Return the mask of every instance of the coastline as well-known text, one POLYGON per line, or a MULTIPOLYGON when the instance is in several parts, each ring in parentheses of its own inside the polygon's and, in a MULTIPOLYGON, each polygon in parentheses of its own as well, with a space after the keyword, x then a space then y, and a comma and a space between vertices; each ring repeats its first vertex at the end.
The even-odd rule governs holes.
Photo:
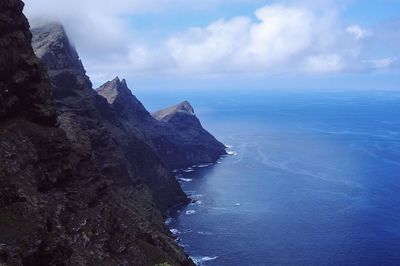
MULTIPOLYGON (((175 240, 178 245, 183 248, 186 255, 193 261, 195 265, 201 265, 205 262, 217 259, 219 256, 200 256, 188 253, 187 248, 187 244, 185 244, 179 236, 180 234, 185 233, 191 232, 191 230, 183 232, 181 232, 177 229, 172 227, 171 224, 182 215, 192 215, 198 212, 194 210, 190 210, 182 211, 191 204, 195 204, 199 205, 203 203, 201 200, 204 195, 197 194, 192 191, 185 190, 184 185, 186 183, 192 182, 194 179, 186 176, 186 175, 197 172, 200 170, 212 167, 222 163, 224 158, 231 156, 236 156, 238 153, 232 150, 233 146, 224 144, 225 148, 226 154, 221 155, 215 162, 207 163, 203 163, 186 167, 187 168, 183 168, 175 169, 172 171, 188 199, 188 202, 177 205, 167 210, 164 223, 168 228, 172 236, 175 240)), ((202 233, 207 234, 207 231, 202 233)))

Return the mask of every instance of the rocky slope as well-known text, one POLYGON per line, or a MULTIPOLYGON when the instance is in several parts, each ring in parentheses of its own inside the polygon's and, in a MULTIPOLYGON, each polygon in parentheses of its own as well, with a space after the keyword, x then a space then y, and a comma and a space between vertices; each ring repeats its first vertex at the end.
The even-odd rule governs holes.
POLYGON ((121 119, 121 123, 135 132, 141 133, 137 136, 150 145, 163 161, 170 169, 183 168, 198 164, 209 163, 213 163, 222 155, 226 154, 224 145, 217 140, 203 128, 200 122, 196 116, 192 107, 188 102, 184 102, 175 106, 157 112, 152 115, 148 112, 142 104, 132 93, 128 87, 125 80, 120 81, 118 77, 106 83, 97 89, 99 95, 104 96, 121 119))
MULTIPOLYGON (((103 121, 103 116, 114 115, 113 110, 96 111, 98 105, 108 106, 90 90, 90 83, 73 53, 58 53, 59 46, 51 46, 50 50, 56 58, 46 52, 41 56, 50 63, 54 95, 57 99, 55 106, 51 95, 52 87, 46 73, 33 53, 28 22, 22 13, 23 3, 19 0, 0 1, 0 214, 0 265, 152 265, 165 262, 175 265, 192 265, 181 248, 177 246, 163 222, 163 218, 153 199, 156 193, 148 187, 148 183, 163 180, 162 185, 171 184, 171 175, 144 142, 131 138, 125 148, 116 148, 117 139, 103 121), (129 158, 128 152, 138 153, 129 158), (56 122, 57 115, 60 126, 56 122)), ((173 191, 179 195, 163 205, 160 197, 157 205, 164 208, 185 198, 178 188, 173 191)), ((60 45, 69 44, 61 35, 58 40, 60 45)))
POLYGON ((150 147, 139 137, 140 131, 134 131, 120 122, 121 114, 108 105, 106 100, 95 92, 89 79, 75 49, 71 44, 62 26, 58 24, 51 24, 38 28, 32 29, 33 37, 32 44, 35 52, 47 67, 49 75, 53 85, 53 91, 60 125, 66 132, 69 139, 79 147, 85 153, 91 153, 94 160, 102 173, 115 179, 125 176, 136 182, 139 178, 150 187, 157 204, 163 211, 177 204, 184 202, 186 198, 175 178, 159 159, 150 147))
MULTIPOLYGON (((222 155, 226 154, 225 146, 217 140, 209 132, 204 129, 195 114, 194 109, 189 102, 185 101, 183 102, 156 112, 151 115, 167 127, 169 135, 167 137, 171 138, 180 148, 180 154, 183 158, 181 160, 189 163, 189 165, 214 162, 222 155)), ((166 160, 171 159, 167 150, 166 155, 166 160)))

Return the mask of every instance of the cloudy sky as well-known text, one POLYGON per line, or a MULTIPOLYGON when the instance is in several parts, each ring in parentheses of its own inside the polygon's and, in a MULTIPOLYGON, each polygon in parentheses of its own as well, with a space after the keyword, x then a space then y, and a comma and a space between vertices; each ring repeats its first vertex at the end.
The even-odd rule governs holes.
POLYGON ((45 18, 62 22, 75 45, 94 84, 98 85, 117 75, 126 78, 133 87, 145 89, 231 88, 236 89, 244 88, 275 89, 283 88, 342 89, 400 89, 400 0, 300 0, 295 1, 229 0, 73 0, 26 0, 25 12, 33 24, 45 18))

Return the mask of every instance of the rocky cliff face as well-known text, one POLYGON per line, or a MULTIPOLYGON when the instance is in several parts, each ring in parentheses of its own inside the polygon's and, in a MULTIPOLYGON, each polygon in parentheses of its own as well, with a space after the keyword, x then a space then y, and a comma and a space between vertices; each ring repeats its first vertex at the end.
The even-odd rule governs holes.
POLYGON ((22 14, 23 2, 7 1, 1 1, 0 6, 1 10, 0 31, 2 38, 0 45, 0 103, 0 120, 13 117, 22 116, 28 120, 51 125, 55 123, 55 112, 48 88, 48 81, 45 75, 41 75, 43 69, 36 57, 32 56, 32 49, 29 42, 25 42, 31 35, 29 31, 23 29, 28 27, 28 22, 22 14))
MULTIPOLYGON (((222 155, 226 154, 225 146, 217 140, 207 131, 203 128, 199 120, 196 116, 193 108, 189 102, 185 101, 178 104, 156 112, 152 114, 155 118, 168 128, 169 128, 167 137, 173 140, 179 147, 181 159, 182 162, 187 162, 186 165, 191 165, 215 162, 222 155)), ((164 152, 167 164, 173 164, 174 160, 169 156, 170 152, 167 147, 164 152)))
MULTIPOLYGON (((23 4, 20 0, 6 0, 0 2, 0 208, 0 265, 152 265, 164 262, 177 265, 192 265, 181 248, 177 246, 163 222, 163 218, 153 199, 154 192, 147 186, 145 180, 153 175, 162 180, 169 180, 164 168, 148 147, 143 159, 136 157, 137 161, 124 167, 113 162, 120 159, 128 160, 124 150, 112 147, 115 139, 101 119, 103 115, 96 111, 96 95, 88 90, 89 82, 79 65, 71 64, 58 57, 55 63, 50 55, 45 59, 53 62, 51 74, 57 99, 56 106, 60 127, 56 123, 56 114, 51 93, 52 89, 46 73, 39 64, 30 45, 31 39, 28 22, 22 14, 23 4), (147 161, 146 167, 156 167, 146 172, 140 167, 133 168, 137 163, 147 161), (115 156, 114 160, 101 158, 115 156)), ((147 147, 141 140, 130 140, 139 146, 128 146, 133 149, 147 147)), ((58 49, 56 45, 50 49, 58 49)))
POLYGON ((157 112, 152 115, 146 110, 142 104, 132 93, 129 89, 125 80, 120 81, 118 77, 106 83, 97 89, 98 94, 105 97, 109 103, 121 119, 121 123, 135 132, 141 132, 138 136, 145 142, 149 144, 167 166, 171 169, 182 168, 198 164, 215 162, 222 155, 226 154, 224 145, 218 141, 209 133, 204 129, 195 114, 191 105, 186 101, 182 103, 157 112))
MULTIPOLYGON (((186 198, 175 178, 164 165, 153 151, 140 137, 140 131, 127 127, 120 121, 125 113, 119 109, 114 109, 100 96, 92 89, 92 84, 87 76, 75 49, 71 45, 62 26, 58 24, 51 24, 32 30, 33 36, 32 44, 36 53, 46 66, 53 85, 53 89, 60 125, 67 133, 68 138, 85 153, 90 153, 97 164, 102 173, 115 179, 127 176, 134 182, 143 181, 149 186, 158 205, 163 211, 179 203, 185 202, 186 198)), ((132 110, 138 117, 142 116, 140 112, 145 112, 144 107, 132 110)), ((121 97, 122 90, 114 102, 118 102, 121 97)))

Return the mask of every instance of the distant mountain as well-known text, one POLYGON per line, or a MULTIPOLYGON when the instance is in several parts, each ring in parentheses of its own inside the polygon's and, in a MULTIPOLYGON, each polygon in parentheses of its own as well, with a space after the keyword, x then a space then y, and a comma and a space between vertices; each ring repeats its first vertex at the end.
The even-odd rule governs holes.
POLYGON ((117 114, 126 128, 132 128, 132 132, 138 132, 138 137, 150 145, 156 153, 170 169, 183 168, 198 164, 209 163, 213 163, 222 155, 226 154, 225 146, 203 128, 192 107, 187 101, 152 114, 147 111, 143 105, 132 93, 128 87, 125 80, 121 81, 118 77, 113 80, 106 83, 97 89, 98 94, 105 97, 117 114))

